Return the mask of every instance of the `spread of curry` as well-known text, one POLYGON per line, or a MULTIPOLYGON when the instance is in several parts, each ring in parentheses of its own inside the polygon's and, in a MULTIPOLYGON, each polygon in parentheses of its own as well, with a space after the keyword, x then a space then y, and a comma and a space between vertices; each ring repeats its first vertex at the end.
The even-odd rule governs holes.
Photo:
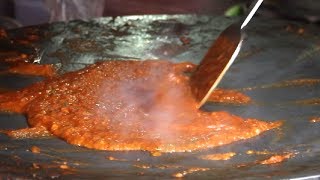
MULTIPOLYGON (((37 128, 44 133, 43 129, 58 137, 63 139, 72 144, 100 150, 142 150, 168 152, 182 152, 215 147, 250 138, 258 135, 266 131, 280 126, 281 122, 266 122, 255 119, 244 119, 226 112, 207 112, 197 109, 197 103, 190 92, 189 77, 186 73, 192 71, 195 66, 190 63, 175 64, 167 61, 157 60, 135 61, 105 61, 91 65, 84 69, 58 76, 54 76, 18 91, 0 94, 0 110, 26 114, 30 126, 33 132, 37 128)), ((249 97, 234 91, 226 91, 219 89, 212 94, 211 100, 218 102, 225 102, 248 103, 249 97)))

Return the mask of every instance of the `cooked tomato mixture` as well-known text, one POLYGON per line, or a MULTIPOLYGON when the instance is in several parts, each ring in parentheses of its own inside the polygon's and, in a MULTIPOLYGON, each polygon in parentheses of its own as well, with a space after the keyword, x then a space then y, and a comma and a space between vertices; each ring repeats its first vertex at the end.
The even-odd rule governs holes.
MULTIPOLYGON (((100 150, 142 150, 168 152, 182 152, 215 147, 256 136, 263 132, 280 126, 281 122, 265 122, 255 119, 244 119, 226 112, 206 112, 197 108, 197 103, 191 93, 189 82, 189 76, 185 73, 193 70, 195 66, 189 63, 176 64, 166 61, 159 60, 129 61, 107 61, 94 64, 84 69, 58 76, 52 77, 21 90, 0 95, 0 110, 26 114, 31 129, 45 129, 54 135, 72 144, 100 150)), ((219 89, 210 98, 218 102, 228 102, 245 103, 249 101, 248 97, 234 91, 226 91, 219 89)))

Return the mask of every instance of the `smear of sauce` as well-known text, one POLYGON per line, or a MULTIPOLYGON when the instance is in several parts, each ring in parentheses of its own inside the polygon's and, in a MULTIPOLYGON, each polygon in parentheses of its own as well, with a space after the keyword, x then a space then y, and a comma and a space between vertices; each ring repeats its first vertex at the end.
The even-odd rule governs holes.
POLYGON ((173 174, 172 176, 178 178, 182 178, 189 174, 196 173, 194 172, 199 172, 200 170, 200 172, 211 170, 208 168, 201 168, 197 167, 195 168, 191 168, 187 170, 173 174))
MULTIPOLYGON (((26 129, 9 134, 13 137, 25 137, 50 133, 72 144, 100 150, 147 150, 151 152, 183 152, 211 148, 254 137, 266 131, 280 126, 282 122, 266 122, 255 119, 244 119, 224 111, 214 112, 207 112, 197 109, 197 103, 192 95, 189 84, 189 77, 185 73, 190 71, 195 66, 189 63, 175 64, 166 61, 145 61, 107 61, 98 63, 81 70, 49 78, 43 82, 39 82, 19 91, 0 94, 0 110, 26 114, 31 130, 26 129)), ((220 89, 213 93, 211 99, 220 102, 228 102, 245 103, 249 101, 248 97, 235 91, 225 91, 220 89)))
POLYGON ((48 77, 55 76, 56 74, 56 70, 53 64, 44 64, 32 63, 31 60, 35 58, 30 55, 14 51, 10 51, 12 52, 0 52, 0 58, 2 62, 5 62, 9 64, 9 68, 8 68, 4 70, 0 71, 0 73, 10 73, 26 75, 32 75, 48 77))
POLYGON ((266 150, 260 151, 249 150, 245 152, 247 153, 245 154, 252 155, 262 155, 273 154, 273 153, 266 150))
POLYGON ((32 153, 33 153, 37 154, 41 152, 41 149, 40 148, 36 146, 32 146, 30 149, 32 153))
POLYGON ((150 165, 146 164, 134 164, 133 166, 138 168, 145 169, 149 169, 152 167, 150 165))
POLYGON ((107 160, 114 161, 129 161, 126 159, 120 158, 112 157, 114 156, 109 156, 105 158, 109 159, 107 160))
POLYGON ((249 91, 261 88, 261 89, 274 88, 292 87, 301 86, 310 86, 320 84, 320 79, 306 78, 308 79, 297 79, 285 81, 277 83, 276 83, 265 85, 250 87, 240 89, 243 90, 249 91))
POLYGON ((6 71, 10 73, 28 75, 35 75, 39 76, 50 77, 56 75, 56 71, 53 65, 49 64, 44 65, 42 64, 21 63, 19 63, 12 66, 7 70, 6 71))
POLYGON ((309 121, 312 123, 319 123, 320 121, 320 117, 311 117, 309 121))
POLYGON ((200 159, 207 160, 228 160, 232 158, 232 157, 236 155, 236 153, 232 152, 228 152, 230 153, 222 153, 212 154, 200 156, 200 159))
POLYGON ((308 99, 295 101, 292 103, 303 105, 319 105, 320 103, 320 98, 310 98, 312 99, 308 99))
POLYGON ((267 159, 259 162, 261 164, 266 165, 280 163, 287 159, 291 158, 292 156, 293 158, 293 154, 291 153, 287 153, 289 154, 278 155, 274 155, 267 159))

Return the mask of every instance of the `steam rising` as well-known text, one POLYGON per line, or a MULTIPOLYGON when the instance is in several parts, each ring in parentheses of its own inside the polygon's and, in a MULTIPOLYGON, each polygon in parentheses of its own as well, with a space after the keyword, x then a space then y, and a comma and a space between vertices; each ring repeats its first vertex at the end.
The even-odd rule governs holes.
MULTIPOLYGON (((187 101, 185 97, 189 97, 185 89, 189 85, 181 85, 181 78, 187 78, 182 72, 178 73, 174 71, 175 66, 167 66, 169 62, 165 62, 164 66, 145 65, 141 62, 141 66, 135 66, 131 69, 126 69, 115 75, 122 79, 116 83, 116 95, 113 96, 107 95, 113 99, 104 99, 103 101, 117 103, 117 109, 113 109, 112 116, 115 118, 110 121, 119 121, 118 123, 122 125, 122 130, 121 134, 124 136, 129 136, 130 132, 135 131, 141 134, 141 137, 162 140, 162 138, 170 139, 174 140, 179 135, 175 133, 173 125, 172 127, 173 121, 185 123, 191 120, 192 116, 189 117, 185 116, 186 108, 191 108, 185 106, 187 101), (145 137, 144 133, 149 133, 153 132, 145 137)), ((111 83, 107 81, 104 83, 111 83)))

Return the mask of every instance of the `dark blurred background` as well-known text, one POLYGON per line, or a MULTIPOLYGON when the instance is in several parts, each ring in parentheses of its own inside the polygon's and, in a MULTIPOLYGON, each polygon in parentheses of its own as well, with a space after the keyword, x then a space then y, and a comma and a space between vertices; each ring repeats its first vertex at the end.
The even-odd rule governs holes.
MULTIPOLYGON (((26 0, 0 0, 0 26, 8 28, 12 28, 20 26, 25 26, 57 21, 65 21, 75 19, 87 19, 95 17, 108 16, 130 15, 153 14, 187 14, 191 13, 202 14, 211 14, 220 15, 226 12, 231 7, 238 5, 245 8, 250 2, 250 0, 26 0)), ((306 21, 306 22, 317 23, 320 19, 320 0, 265 0, 259 12, 260 15, 281 18, 287 18, 306 21)))

